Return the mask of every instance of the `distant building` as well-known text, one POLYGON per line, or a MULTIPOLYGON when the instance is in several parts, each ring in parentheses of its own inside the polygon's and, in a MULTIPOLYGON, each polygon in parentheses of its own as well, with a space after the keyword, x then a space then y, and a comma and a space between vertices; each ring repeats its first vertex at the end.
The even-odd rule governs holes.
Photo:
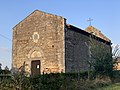
POLYGON ((116 70, 120 70, 120 57, 117 58, 117 64, 116 62, 115 68, 116 70))
POLYGON ((88 70, 88 65, 87 60, 90 58, 89 53, 89 47, 86 45, 89 45, 90 35, 95 35, 96 39, 96 42, 98 42, 98 44, 102 43, 106 44, 107 49, 111 49, 111 41, 106 37, 98 30, 96 29, 92 26, 87 27, 86 30, 83 30, 74 26, 67 24, 66 23, 66 19, 60 16, 55 15, 43 12, 36 10, 27 17, 13 28, 13 33, 12 52, 12 67, 17 70, 18 69, 22 67, 22 65, 25 65, 25 71, 32 75, 37 74, 43 73, 70 72, 78 72, 81 70, 88 70))

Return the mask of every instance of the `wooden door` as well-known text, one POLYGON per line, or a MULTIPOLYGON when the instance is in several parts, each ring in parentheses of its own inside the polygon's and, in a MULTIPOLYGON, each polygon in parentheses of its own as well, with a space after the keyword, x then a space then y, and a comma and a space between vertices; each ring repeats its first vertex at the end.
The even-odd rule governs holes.
POLYGON ((31 73, 32 77, 33 75, 37 75, 40 74, 40 69, 41 65, 40 60, 35 60, 31 62, 31 73))

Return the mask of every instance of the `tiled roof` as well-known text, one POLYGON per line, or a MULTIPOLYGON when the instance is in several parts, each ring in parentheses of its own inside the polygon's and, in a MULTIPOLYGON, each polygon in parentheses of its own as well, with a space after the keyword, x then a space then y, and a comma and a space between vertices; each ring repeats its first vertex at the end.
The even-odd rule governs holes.
MULTIPOLYGON (((68 24, 66 24, 66 27, 71 30, 77 32, 81 33, 89 37, 91 34, 91 33, 85 30, 83 30, 72 25, 68 24)), ((109 39, 107 40, 104 39, 95 35, 93 35, 96 39, 97 40, 101 42, 108 44, 106 45, 111 45, 112 44, 110 40, 109 39)))
POLYGON ((86 31, 89 33, 93 34, 94 35, 107 41, 110 41, 107 37, 102 34, 100 30, 97 29, 92 26, 88 26, 85 30, 86 31))

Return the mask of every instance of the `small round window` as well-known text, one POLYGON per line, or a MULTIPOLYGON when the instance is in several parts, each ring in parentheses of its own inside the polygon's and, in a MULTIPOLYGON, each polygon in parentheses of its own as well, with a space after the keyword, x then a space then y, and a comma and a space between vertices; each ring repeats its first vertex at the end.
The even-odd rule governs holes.
POLYGON ((38 38, 38 34, 34 34, 34 40, 37 40, 38 38))
POLYGON ((39 35, 38 32, 34 32, 33 37, 33 41, 37 43, 39 39, 39 35))

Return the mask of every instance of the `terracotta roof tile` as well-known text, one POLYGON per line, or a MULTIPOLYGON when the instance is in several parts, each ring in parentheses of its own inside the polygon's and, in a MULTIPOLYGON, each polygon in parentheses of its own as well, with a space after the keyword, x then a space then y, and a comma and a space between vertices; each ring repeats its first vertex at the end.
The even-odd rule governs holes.
POLYGON ((107 41, 110 41, 110 39, 109 39, 101 33, 101 31, 97 29, 92 26, 88 26, 85 30, 86 31, 89 33, 92 33, 94 35, 107 41))

